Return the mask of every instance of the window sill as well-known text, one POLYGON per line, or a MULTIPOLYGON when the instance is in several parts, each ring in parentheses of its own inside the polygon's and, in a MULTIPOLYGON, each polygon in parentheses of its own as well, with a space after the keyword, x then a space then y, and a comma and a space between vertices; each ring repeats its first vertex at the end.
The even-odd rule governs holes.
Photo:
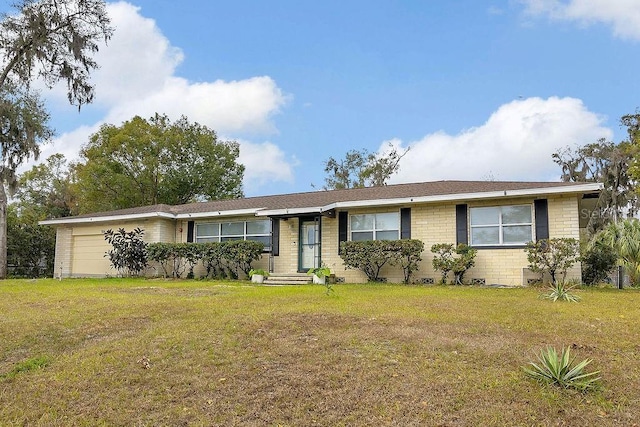
POLYGON ((495 245, 477 246, 469 245, 473 248, 479 250, 485 250, 490 249, 488 250, 505 249, 522 249, 526 248, 527 244, 519 244, 517 245, 495 245))

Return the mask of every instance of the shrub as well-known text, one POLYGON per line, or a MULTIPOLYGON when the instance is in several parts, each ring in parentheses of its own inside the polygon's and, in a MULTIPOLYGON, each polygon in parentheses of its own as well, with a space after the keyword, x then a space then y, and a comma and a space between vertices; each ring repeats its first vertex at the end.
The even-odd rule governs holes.
POLYGON ((632 286, 640 286, 640 221, 634 218, 632 219, 626 219, 617 223, 612 223, 608 225, 594 237, 593 244, 597 242, 613 249, 621 263, 625 268, 632 286))
POLYGON ((340 250, 340 257, 343 259, 346 269, 357 269, 363 272, 367 277, 369 281, 374 282, 380 281, 380 272, 382 268, 391 259, 385 249, 388 244, 387 241, 377 240, 379 241, 346 241, 341 243, 340 250))
POLYGON ((172 244, 168 243, 150 243, 147 248, 148 256, 149 260, 155 262, 159 263, 163 271, 165 278, 173 274, 173 261, 172 257, 174 252, 173 249, 172 244))
POLYGON ((531 271, 539 273, 543 277, 545 272, 549 273, 552 282, 555 286, 558 278, 558 274, 562 276, 562 282, 566 279, 567 270, 573 266, 578 260, 578 240, 571 238, 554 238, 552 239, 542 239, 535 242, 529 242, 526 247, 525 250, 531 271))
POLYGON ((187 243, 154 243, 149 245, 148 249, 149 255, 149 259, 160 264, 165 277, 171 276, 179 279, 185 271, 190 262, 191 270, 199 258, 197 244, 187 243))
POLYGON ((563 349, 560 356, 553 347, 549 347, 545 350, 543 350, 538 358, 539 363, 530 362, 528 367, 523 368, 526 375, 540 382, 548 384, 554 384, 566 388, 573 388, 582 391, 596 390, 599 386, 600 377, 597 377, 599 371, 588 373, 584 372, 585 367, 592 362, 590 359, 586 359, 572 367, 575 359, 570 357, 570 352, 569 348, 563 349))
POLYGON ((400 240, 396 241, 398 245, 396 256, 393 262, 398 264, 402 269, 404 278, 403 282, 406 284, 410 284, 414 273, 419 270, 419 262, 422 260, 421 255, 424 250, 424 244, 421 240, 413 239, 408 239, 406 240, 400 240))
POLYGON ((252 262, 260 259, 265 246, 262 242, 247 240, 235 240, 232 241, 223 242, 222 257, 226 262, 233 279, 237 279, 239 277, 239 273, 242 272, 247 276, 252 268, 252 262))
POLYGON ((183 261, 185 266, 185 270, 188 271, 187 278, 194 279, 194 268, 197 263, 201 260, 203 255, 203 251, 202 244, 196 243, 184 243, 179 248, 179 256, 183 261))
POLYGON ((581 256, 582 266, 582 282, 586 285, 595 285, 607 281, 609 274, 617 267, 617 254, 613 248, 598 241, 588 244, 583 248, 581 256))
POLYGON ((130 232, 126 232, 124 228, 120 228, 115 232, 110 229, 103 232, 105 240, 112 245, 113 249, 106 252, 105 256, 109 258, 112 266, 123 276, 139 275, 147 266, 147 245, 143 240, 144 231, 140 228, 136 228, 130 232))
POLYGON ((369 281, 374 282, 380 281, 380 273, 382 269, 387 263, 390 265, 400 265, 403 271, 405 283, 409 283, 414 272, 418 270, 418 266, 424 246, 422 242, 418 240, 405 239, 401 240, 352 241, 342 242, 340 248, 340 255, 347 269, 357 269, 363 272, 367 277, 369 281))
POLYGON ((432 245, 431 252, 435 254, 432 262, 433 268, 437 271, 441 271, 441 283, 446 284, 449 272, 453 272, 454 275, 453 284, 463 284, 464 275, 475 263, 475 258, 477 254, 477 250, 465 244, 459 244, 456 248, 453 244, 443 243, 432 245))
POLYGON ((210 278, 218 278, 222 279, 226 277, 223 258, 224 247, 224 243, 214 242, 200 244, 202 245, 202 261, 206 271, 206 276, 210 278))
POLYGON ((463 284, 463 278, 466 271, 470 269, 475 263, 475 258, 477 254, 477 249, 471 247, 465 244, 459 244, 456 248, 456 254, 460 256, 455 258, 451 269, 454 275, 454 282, 452 283, 459 285, 463 284))
POLYGON ((435 271, 441 271, 441 284, 446 284, 448 273, 452 270, 454 261, 454 244, 441 243, 432 245, 431 252, 435 254, 432 260, 432 265, 435 271))

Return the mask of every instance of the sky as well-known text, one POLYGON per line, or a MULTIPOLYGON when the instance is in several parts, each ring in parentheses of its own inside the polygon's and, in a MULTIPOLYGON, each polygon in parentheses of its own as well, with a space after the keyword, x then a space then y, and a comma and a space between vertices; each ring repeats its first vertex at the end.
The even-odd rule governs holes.
POLYGON ((91 75, 97 91, 94 103, 79 110, 68 104, 63 86, 43 91, 57 134, 53 142, 42 147, 41 160, 58 151, 75 160, 81 147, 104 122, 117 125, 137 115, 147 118, 159 112, 175 120, 183 115, 216 131, 220 139, 240 142, 240 160, 246 167, 243 185, 246 196, 312 191, 324 186, 324 164, 329 157, 341 158, 352 149, 383 153, 392 146, 401 151, 409 149, 391 183, 443 180, 510 180, 557 181, 561 172, 550 156, 557 150, 587 144, 603 138, 617 142, 627 138, 618 121, 622 115, 635 113, 640 106, 638 75, 640 67, 640 0, 441 0, 423 1, 337 0, 313 1, 284 0, 132 0, 107 3, 115 34, 95 57, 101 67, 91 75))

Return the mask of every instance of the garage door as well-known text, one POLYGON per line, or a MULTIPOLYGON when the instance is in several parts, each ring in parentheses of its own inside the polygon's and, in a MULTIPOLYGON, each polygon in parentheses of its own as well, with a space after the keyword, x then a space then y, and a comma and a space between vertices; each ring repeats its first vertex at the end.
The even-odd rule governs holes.
POLYGON ((115 275, 116 271, 111 268, 109 260, 104 255, 112 247, 104 239, 102 234, 96 235, 79 235, 73 236, 72 271, 72 276, 96 276, 115 275))

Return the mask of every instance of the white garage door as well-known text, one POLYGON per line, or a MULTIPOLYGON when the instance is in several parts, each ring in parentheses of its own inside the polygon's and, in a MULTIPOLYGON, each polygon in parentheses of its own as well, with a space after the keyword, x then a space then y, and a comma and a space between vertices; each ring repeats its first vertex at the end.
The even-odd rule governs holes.
POLYGON ((96 235, 79 235, 73 236, 72 271, 72 276, 96 276, 115 275, 115 271, 110 267, 110 263, 105 254, 112 247, 104 239, 102 234, 96 235))

